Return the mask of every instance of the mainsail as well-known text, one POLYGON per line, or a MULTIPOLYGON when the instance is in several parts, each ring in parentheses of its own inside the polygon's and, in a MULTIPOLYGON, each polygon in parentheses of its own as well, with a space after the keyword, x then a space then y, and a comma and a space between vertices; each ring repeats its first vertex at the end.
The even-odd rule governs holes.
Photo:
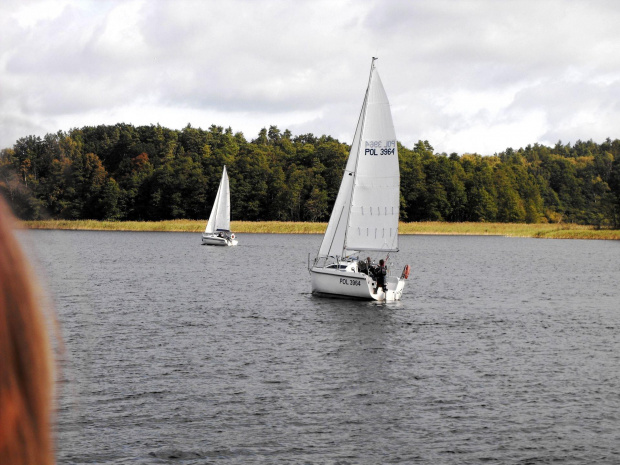
POLYGON ((229 181, 225 165, 224 167, 222 177, 217 193, 205 231, 205 233, 213 233, 217 230, 230 230, 230 196, 229 181))
POLYGON ((398 232, 400 185, 397 144, 389 103, 378 73, 375 68, 373 59, 368 86, 341 185, 319 253, 319 258, 331 256, 345 256, 356 251, 398 251, 398 232))

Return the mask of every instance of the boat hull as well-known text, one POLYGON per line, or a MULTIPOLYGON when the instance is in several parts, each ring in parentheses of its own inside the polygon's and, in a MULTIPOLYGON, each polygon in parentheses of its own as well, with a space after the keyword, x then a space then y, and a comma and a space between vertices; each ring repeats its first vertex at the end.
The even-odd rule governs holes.
POLYGON ((223 246, 236 246, 239 242, 235 239, 228 238, 215 235, 203 234, 202 237, 202 245, 223 246))
POLYGON ((395 301, 401 299, 405 283, 404 279, 400 279, 395 277, 386 277, 386 283, 387 291, 380 289, 377 293, 373 292, 376 282, 367 275, 363 273, 325 268, 314 267, 310 270, 312 281, 312 290, 313 294, 327 297, 383 301, 395 301))

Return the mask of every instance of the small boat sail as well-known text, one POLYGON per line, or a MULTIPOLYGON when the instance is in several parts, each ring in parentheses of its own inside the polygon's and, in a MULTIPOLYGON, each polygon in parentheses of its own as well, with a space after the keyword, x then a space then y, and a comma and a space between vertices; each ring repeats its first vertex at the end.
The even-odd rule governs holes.
POLYGON ((229 181, 227 173, 226 166, 224 166, 222 177, 206 228, 202 236, 202 244, 206 245, 227 246, 236 246, 238 242, 235 238, 235 234, 230 231, 230 196, 229 181))
POLYGON ((389 264, 389 253, 398 251, 398 235, 400 184, 397 143, 389 103, 375 65, 373 56, 368 85, 343 178, 321 246, 310 270, 313 294, 337 297, 385 301, 400 300, 409 271, 408 264, 400 276, 393 276, 389 264), (372 254, 379 255, 380 263, 376 263, 367 256, 372 254))

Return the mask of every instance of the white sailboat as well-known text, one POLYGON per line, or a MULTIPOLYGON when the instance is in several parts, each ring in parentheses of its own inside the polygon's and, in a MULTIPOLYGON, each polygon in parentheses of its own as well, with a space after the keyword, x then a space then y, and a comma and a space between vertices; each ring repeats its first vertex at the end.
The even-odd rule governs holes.
POLYGON ((230 231, 230 194, 229 181, 227 173, 226 166, 224 166, 223 173, 213 206, 204 232, 202 235, 202 244, 206 245, 227 246, 236 246, 238 243, 233 232, 230 231))
POLYGON ((400 192, 400 180, 396 137, 388 100, 375 65, 373 56, 368 85, 346 167, 334 207, 318 254, 310 270, 312 282, 312 292, 319 295, 370 300, 391 301, 400 300, 409 271, 408 264, 399 276, 392 275, 389 264, 389 253, 398 251, 398 231, 400 192), (366 256, 374 254, 384 260, 388 274, 384 277, 383 286, 379 286, 381 279, 378 266, 366 256))

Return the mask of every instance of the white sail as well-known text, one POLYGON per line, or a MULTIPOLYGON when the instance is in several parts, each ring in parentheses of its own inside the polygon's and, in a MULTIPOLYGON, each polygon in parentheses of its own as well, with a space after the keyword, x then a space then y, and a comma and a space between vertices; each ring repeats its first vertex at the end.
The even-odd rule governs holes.
POLYGON ((230 196, 229 181, 225 165, 224 167, 222 177, 217 193, 205 231, 208 234, 213 233, 218 230, 230 230, 230 196))
POLYGON ((342 182, 319 253, 319 257, 342 256, 355 251, 398 251, 398 231, 400 184, 396 138, 388 100, 373 60, 368 86, 342 182))

